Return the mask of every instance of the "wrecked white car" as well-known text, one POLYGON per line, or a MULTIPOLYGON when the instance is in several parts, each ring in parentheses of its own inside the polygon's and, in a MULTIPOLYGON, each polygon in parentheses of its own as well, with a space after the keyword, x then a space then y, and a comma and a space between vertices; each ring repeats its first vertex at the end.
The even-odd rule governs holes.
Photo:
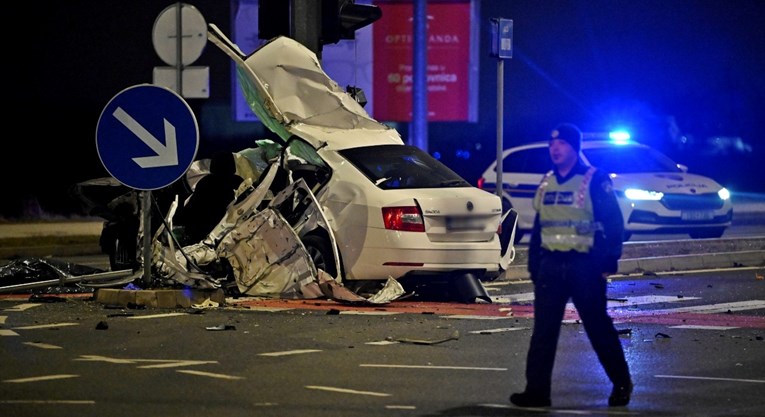
MULTIPOLYGON (((234 60, 243 94, 261 122, 280 137, 280 143, 265 140, 257 142, 257 147, 237 152, 237 173, 245 179, 220 224, 201 242, 181 248, 173 237, 172 212, 183 202, 176 200, 165 219, 164 227, 155 234, 152 264, 162 280, 193 287, 214 288, 224 284, 226 272, 233 275, 238 289, 242 294, 289 298, 308 298, 322 295, 336 297, 346 289, 358 294, 388 292, 378 300, 389 300, 402 295, 402 285, 415 288, 442 283, 455 289, 448 294, 465 302, 479 298, 490 301, 480 281, 496 279, 514 258, 512 235, 515 226, 514 217, 509 231, 499 234, 503 219, 500 197, 469 185, 463 178, 421 149, 404 144, 397 131, 371 118, 359 104, 324 73, 314 53, 299 43, 287 37, 274 38, 249 55, 245 55, 214 26, 209 26, 209 39, 234 60), (219 264, 225 267, 212 270, 204 266, 219 264)), ((190 187, 204 174, 204 163, 195 163, 185 177, 190 187)), ((353 298, 348 293, 339 298, 353 298)))
POLYGON ((499 197, 474 187, 450 169, 420 149, 403 143, 397 131, 371 118, 359 104, 323 72, 315 54, 299 43, 287 37, 274 38, 247 57, 214 26, 210 24, 209 39, 236 62, 239 83, 252 109, 267 126, 285 141, 280 163, 289 174, 290 182, 302 178, 315 196, 327 224, 304 227, 299 232, 302 241, 317 266, 344 282, 469 274, 478 279, 495 279, 513 256, 513 248, 507 244, 503 254, 498 231, 503 216, 499 197))

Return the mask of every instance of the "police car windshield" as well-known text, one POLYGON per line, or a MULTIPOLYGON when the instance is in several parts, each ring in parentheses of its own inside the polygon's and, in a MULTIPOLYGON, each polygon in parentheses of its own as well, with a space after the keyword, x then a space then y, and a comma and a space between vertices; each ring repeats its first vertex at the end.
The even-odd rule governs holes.
POLYGON ((590 164, 611 173, 621 174, 636 173, 669 172, 682 172, 675 162, 663 154, 651 148, 636 146, 611 146, 583 149, 582 151, 585 157, 590 164))

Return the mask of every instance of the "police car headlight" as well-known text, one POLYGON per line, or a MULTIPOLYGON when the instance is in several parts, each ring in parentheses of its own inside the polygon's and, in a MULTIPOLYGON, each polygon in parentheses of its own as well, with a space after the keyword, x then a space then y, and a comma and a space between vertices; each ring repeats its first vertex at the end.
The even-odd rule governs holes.
POLYGON ((717 193, 721 200, 728 200, 730 197, 730 193, 726 188, 722 188, 717 193))
POLYGON ((630 188, 631 189, 626 189, 624 193, 627 198, 631 200, 650 200, 655 201, 659 200, 663 198, 663 193, 660 192, 647 190, 630 188))

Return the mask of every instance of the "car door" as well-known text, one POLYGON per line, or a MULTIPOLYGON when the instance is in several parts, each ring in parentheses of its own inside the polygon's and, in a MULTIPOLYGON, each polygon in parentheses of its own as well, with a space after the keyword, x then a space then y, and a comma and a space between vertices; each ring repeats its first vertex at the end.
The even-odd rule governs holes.
POLYGON ((535 192, 544 174, 550 170, 552 166, 546 143, 538 146, 520 148, 508 154, 503 160, 503 196, 510 201, 511 206, 518 212, 518 219, 517 228, 523 231, 529 231, 533 226, 534 217, 536 213, 532 204, 535 192))

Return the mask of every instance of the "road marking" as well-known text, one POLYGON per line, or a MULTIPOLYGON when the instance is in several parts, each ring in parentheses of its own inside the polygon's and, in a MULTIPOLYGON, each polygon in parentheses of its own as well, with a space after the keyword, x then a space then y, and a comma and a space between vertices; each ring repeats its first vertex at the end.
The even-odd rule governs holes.
POLYGON ((184 366, 194 365, 217 364, 219 361, 206 361, 184 360, 151 359, 130 359, 114 358, 97 355, 81 355, 80 358, 74 359, 80 361, 99 361, 116 364, 133 364, 150 362, 155 364, 151 365, 145 365, 138 367, 141 369, 147 369, 164 368, 184 366))
POLYGON ((127 319, 141 319, 160 318, 177 316, 188 315, 188 313, 165 313, 163 314, 158 314, 139 316, 135 316, 127 317, 127 319))
POLYGON ((349 310, 339 311, 339 314, 344 315, 394 315, 401 314, 401 312, 381 311, 360 310, 360 311, 349 310))
POLYGON ((279 356, 284 356, 298 354, 310 353, 321 352, 321 350, 311 349, 304 349, 302 350, 294 350, 278 352, 261 353, 257 355, 260 356, 270 356, 274 357, 279 356))
POLYGON ((76 326, 80 324, 78 323, 52 323, 50 324, 36 325, 32 326, 28 326, 14 327, 14 330, 24 330, 37 329, 52 328, 59 327, 76 326))
POLYGON ((661 314, 687 312, 692 312, 708 314, 724 313, 730 311, 743 311, 757 309, 765 309, 765 301, 761 300, 751 300, 747 301, 744 301, 693 306, 669 309, 647 311, 651 314, 661 314))
POLYGON ((24 342, 25 346, 26 345, 43 349, 63 349, 62 347, 50 344, 37 342, 24 342))
POLYGON ((506 328, 500 328, 490 329, 471 331, 467 333, 476 334, 491 334, 495 333, 508 332, 512 331, 529 329, 529 327, 524 327, 510 328, 504 327, 506 328))
POLYGON ((191 370, 177 370, 176 372, 209 377, 221 379, 238 380, 244 379, 244 377, 235 376, 215 373, 206 372, 191 370))
POLYGON ((367 342, 364 344, 371 345, 387 345, 396 344, 400 343, 398 341, 386 340, 380 340, 382 341, 367 342))
POLYGON ((436 369, 443 370, 441 369, 456 370, 471 370, 494 371, 506 371, 508 368, 497 368, 475 367, 446 366, 440 366, 426 365, 422 366, 412 365, 402 365, 380 364, 360 364, 359 367, 391 368, 416 369, 436 369))
POLYGON ((50 375, 34 377, 22 378, 17 379, 5 380, 3 382, 17 383, 21 383, 42 381, 62 379, 72 378, 79 377, 79 375, 69 374, 59 374, 57 375, 50 375))
POLYGON ((386 405, 385 408, 387 409, 391 409, 410 410, 415 410, 416 408, 416 406, 403 405, 386 405))
POLYGON ((6 323, 6 320, 8 316, 0 316, 0 325, 2 325, 6 323))
POLYGON ((444 315, 440 318, 451 319, 463 319, 486 320, 500 320, 512 318, 511 316, 496 316, 474 315, 444 315))
POLYGON ((688 297, 666 296, 649 295, 645 296, 627 297, 623 299, 625 301, 619 301, 612 299, 608 300, 608 307, 621 306, 632 306, 650 304, 658 303, 677 302, 700 299, 699 297, 688 297))
POLYGON ((0 329, 0 336, 19 336, 19 334, 11 330, 7 329, 0 329))
MULTIPOLYGON (((206 361, 184 360, 175 360, 173 361, 161 361, 165 363, 160 363, 152 365, 146 365, 138 367, 140 369, 148 369, 165 368, 176 367, 197 365, 212 364, 217 364, 219 361, 206 361)), ((156 362, 154 359, 152 362, 156 362)))
POLYGON ((0 400, 0 403, 5 404, 48 404, 83 405, 91 405, 96 403, 92 400, 0 400))
POLYGON ((23 303, 25 304, 21 304, 8 308, 4 309, 4 311, 24 311, 42 305, 41 303, 23 303))
POLYGON ((728 330, 740 328, 735 326, 725 326, 703 325, 679 325, 677 326, 669 326, 670 328, 685 329, 691 329, 712 330, 728 330))
POLYGON ((329 391, 336 392, 354 394, 376 396, 390 396, 391 394, 384 393, 378 392, 364 391, 360 391, 349 389, 332 387, 320 386, 315 386, 309 385, 304 388, 311 389, 329 391))
POLYGON ((654 375, 654 377, 659 378, 683 379, 702 380, 727 381, 736 382, 759 383, 765 383, 765 379, 742 379, 730 378, 708 377, 687 376, 673 375, 654 375))

